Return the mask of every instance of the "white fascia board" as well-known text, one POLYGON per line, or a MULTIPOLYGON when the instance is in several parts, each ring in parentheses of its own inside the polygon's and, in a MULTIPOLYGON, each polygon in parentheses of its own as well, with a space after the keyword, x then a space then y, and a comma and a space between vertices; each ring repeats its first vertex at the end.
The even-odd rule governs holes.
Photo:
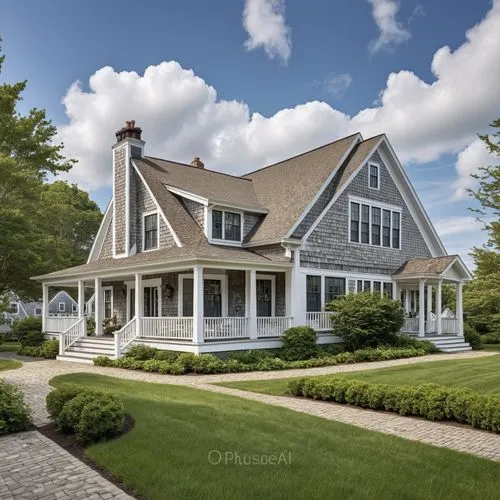
POLYGON ((97 234, 95 238, 88 258, 86 263, 96 260, 101 253, 107 231, 108 231, 111 220, 113 203, 113 198, 108 203, 107 207, 104 214, 97 234), (94 257, 94 252, 97 254, 94 257))
POLYGON ((464 275, 466 280, 471 280, 474 278, 472 274, 467 267, 459 255, 457 255, 453 260, 445 269, 440 275, 444 277, 447 272, 456 264, 457 264, 461 271, 464 275))
POLYGON ((134 168, 145 187, 155 204, 157 208, 158 212, 162 217, 164 221, 171 233, 178 248, 183 246, 178 236, 173 229, 173 228, 166 217, 161 207, 152 192, 149 186, 142 175, 140 171, 137 167, 133 159, 132 158, 131 162, 134 168))
POLYGON ((353 141, 351 145, 339 161, 335 167, 331 172, 326 180, 323 185, 306 207, 295 223, 293 225, 288 231, 285 236, 285 238, 290 238, 299 225, 310 211, 321 195, 330 183, 337 172, 353 149, 357 144, 363 140, 363 138, 359 132, 353 139, 353 141))

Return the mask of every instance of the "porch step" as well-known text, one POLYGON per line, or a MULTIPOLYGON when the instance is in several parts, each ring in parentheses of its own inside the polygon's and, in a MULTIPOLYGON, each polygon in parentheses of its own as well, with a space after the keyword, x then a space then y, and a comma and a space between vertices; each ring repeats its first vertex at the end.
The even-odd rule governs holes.
POLYGON ((472 349, 472 348, 469 344, 464 342, 463 344, 465 345, 461 346, 456 346, 452 347, 440 348, 441 351, 447 353, 464 352, 473 350, 472 349))
POLYGON ((79 339, 66 350, 63 356, 59 356, 56 358, 61 360, 93 364, 92 363, 94 358, 101 356, 105 356, 113 358, 115 353, 114 346, 114 338, 90 337, 83 337, 79 339))
POLYGON ((472 349, 469 343, 465 341, 463 337, 456 335, 442 336, 428 336, 421 339, 417 337, 418 340, 428 340, 432 342, 440 351, 448 353, 463 352, 472 350, 472 349))
POLYGON ((91 359, 85 358, 81 358, 77 356, 69 355, 67 355, 69 354, 61 356, 59 354, 56 358, 56 361, 57 360, 82 363, 87 364, 93 364, 93 360, 91 359))
POLYGON ((114 347, 106 348, 95 347, 89 346, 83 345, 85 346, 78 346, 75 344, 71 345, 66 351, 66 353, 73 352, 79 353, 92 354, 97 356, 101 355, 106 356, 114 356, 114 347))

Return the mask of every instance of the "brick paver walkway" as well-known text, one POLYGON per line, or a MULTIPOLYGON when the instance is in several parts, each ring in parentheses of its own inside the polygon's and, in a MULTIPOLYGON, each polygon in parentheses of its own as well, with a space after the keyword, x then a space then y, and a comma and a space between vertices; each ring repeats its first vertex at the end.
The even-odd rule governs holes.
MULTIPOLYGON (((132 380, 189 386, 280 406, 296 411, 369 429, 432 445, 469 453, 488 459, 500 461, 500 436, 465 427, 454 426, 386 413, 380 413, 353 407, 303 399, 260 394, 212 385, 216 382, 281 378, 360 371, 392 366, 406 365, 428 361, 477 358, 497 354, 484 352, 471 352, 467 353, 433 355, 424 357, 369 363, 361 363, 309 369, 215 375, 179 376, 171 376, 58 361, 43 361, 27 363, 18 369, 0 372, 0 377, 19 386, 24 391, 26 399, 33 409, 35 425, 39 425, 49 421, 45 408, 45 397, 50 389, 48 382, 52 377, 62 374, 84 372, 118 377, 132 380)), ((42 448, 46 447, 48 440, 35 432, 1 438, 0 451, 4 449, 4 443, 13 442, 27 435, 40 437, 33 438, 33 446, 36 450, 40 443, 45 443, 42 448)), ((72 467, 79 463, 88 473, 88 479, 106 481, 92 470, 69 455, 66 463, 72 467)), ((39 476, 37 481, 31 480, 42 487, 57 487, 51 480, 46 485, 39 476)), ((10 480, 12 487, 22 488, 12 481, 22 477, 16 469, 10 480)), ((29 464, 20 468, 30 475, 32 468, 29 464)), ((87 480, 87 473, 80 472, 79 481, 87 480)), ((114 498, 110 496, 84 496, 86 498, 114 498)), ((103 492, 99 488, 91 493, 96 495, 103 492)), ((5 477, 5 471, 10 470, 7 465, 0 476, 5 477)), ((36 475, 38 470, 45 474, 43 467, 32 472, 36 475)), ((4 483, 0 483, 0 492, 5 488, 5 478, 4 483)), ((50 441, 51 449, 59 447, 50 441)), ((0 494, 0 500, 11 497, 0 494)), ((61 498, 65 498, 65 492, 61 489, 61 498)), ((0 465, 5 462, 0 454, 0 465)), ((29 438, 25 446, 31 446, 29 438)), ((61 453, 66 454, 64 450, 59 449, 61 453)))
POLYGON ((27 432, 0 437, 0 500, 15 499, 36 499, 41 500, 48 499, 67 500, 80 499, 84 500, 97 499, 123 500, 132 498, 91 468, 70 454, 52 441, 36 431, 27 432))

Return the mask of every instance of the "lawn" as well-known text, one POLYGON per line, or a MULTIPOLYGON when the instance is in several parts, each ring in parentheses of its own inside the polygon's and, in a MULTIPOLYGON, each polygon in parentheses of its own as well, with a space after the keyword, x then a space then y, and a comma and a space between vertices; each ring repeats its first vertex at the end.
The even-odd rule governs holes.
POLYGON ((482 344, 481 348, 484 350, 489 351, 491 351, 500 352, 500 344, 482 344))
POLYGON ((9 370, 18 368, 22 366, 22 363, 18 361, 14 360, 6 359, 0 359, 0 371, 9 370))
POLYGON ((3 352, 13 352, 17 353, 21 347, 19 342, 4 342, 0 344, 0 353, 3 352))
MULTIPOLYGON (((468 387, 478 392, 500 393, 500 356, 492 356, 492 357, 463 360, 435 361, 371 370, 346 373, 338 375, 376 383, 406 384, 411 385, 431 382, 453 387, 468 387)), ((228 382, 217 384, 233 388, 276 395, 282 395, 286 394, 287 385, 290 379, 275 379, 273 380, 259 380, 239 382, 228 382)))
POLYGON ((500 464, 449 450, 437 448, 256 402, 180 386, 145 383, 89 374, 74 374, 57 377, 51 381, 56 387, 62 383, 75 383, 82 386, 111 392, 122 398, 127 410, 135 420, 135 427, 127 434, 118 439, 92 446, 86 451, 89 457, 148 499, 213 499, 226 498, 245 499, 264 498, 277 499, 372 498, 397 499, 406 498, 419 499, 438 498, 443 499, 496 498, 500 487, 500 464), (291 454, 291 464, 269 465, 210 465, 208 458, 210 450, 250 455, 291 454))

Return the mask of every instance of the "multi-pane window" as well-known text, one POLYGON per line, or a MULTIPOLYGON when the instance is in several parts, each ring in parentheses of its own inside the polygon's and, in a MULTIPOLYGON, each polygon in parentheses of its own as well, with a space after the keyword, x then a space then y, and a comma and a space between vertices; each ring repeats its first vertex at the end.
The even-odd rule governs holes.
POLYGON ((307 312, 321 312, 321 276, 315 276, 307 275, 307 312))
POLYGON ((103 291, 104 303, 104 317, 106 318, 110 318, 113 316, 112 307, 112 289, 104 289, 103 291))
POLYGON ((369 167, 369 187, 375 189, 379 189, 379 166, 375 164, 370 164, 369 167))
POLYGON ((391 212, 388 210, 383 210, 383 214, 382 239, 382 245, 385 247, 390 247, 391 245, 390 239, 391 217, 391 212))
POLYGON ((352 202, 351 205, 351 210, 350 233, 351 231, 350 238, 350 242, 359 242, 359 218, 360 204, 352 202))
POLYGON ((357 280, 357 287, 356 289, 358 293, 359 293, 363 292, 363 281, 361 280, 357 280))
POLYGON ((372 245, 380 245, 381 237, 381 209, 377 207, 372 207, 372 230, 371 228, 372 236, 372 242, 371 240, 372 245))
POLYGON ((143 250, 149 250, 154 249, 158 247, 158 213, 147 215, 144 218, 144 237, 143 250))
POLYGON ((204 317, 222 317, 222 291, 221 280, 215 279, 204 279, 204 317))
POLYGON ((379 281, 374 281, 373 284, 373 291, 374 293, 379 292, 380 294, 381 288, 381 282, 379 281))
POLYGON ((217 210, 212 210, 212 239, 221 239, 240 242, 241 240, 241 215, 242 214, 217 210))
POLYGON ((361 213, 361 243, 365 243, 368 244, 370 239, 369 227, 370 223, 370 206, 362 204, 361 213))
POLYGON ((365 280, 363 286, 363 291, 368 292, 372 291, 371 290, 371 282, 367 280, 365 280))
POLYGON ((241 241, 241 216, 239 213, 225 212, 224 215, 224 239, 232 241, 241 241))
POLYGON ((14 302, 10 303, 10 309, 12 314, 19 314, 19 308, 18 303, 14 302))
POLYGON ((58 307, 59 312, 65 312, 65 303, 63 302, 59 302, 58 307))
POLYGON ((212 213, 212 238, 217 239, 222 239, 222 230, 223 212, 218 210, 213 210, 212 213))
POLYGON ((399 248, 400 246, 400 214, 397 212, 392 212, 392 247, 395 248, 399 248))
POLYGON ((345 295, 345 278, 325 277, 325 302, 327 303, 333 300, 335 297, 345 295))
POLYGON ((144 317, 159 317, 159 307, 158 309, 159 301, 159 294, 157 285, 150 287, 144 287, 144 317))
POLYGON ((386 296, 391 299, 393 298, 393 285, 394 284, 385 282, 383 285, 383 291, 386 296))
POLYGON ((399 249, 401 244, 401 215, 399 210, 382 209, 381 207, 351 201, 349 214, 350 232, 349 238, 351 242, 357 243, 370 244, 376 246, 399 249))

